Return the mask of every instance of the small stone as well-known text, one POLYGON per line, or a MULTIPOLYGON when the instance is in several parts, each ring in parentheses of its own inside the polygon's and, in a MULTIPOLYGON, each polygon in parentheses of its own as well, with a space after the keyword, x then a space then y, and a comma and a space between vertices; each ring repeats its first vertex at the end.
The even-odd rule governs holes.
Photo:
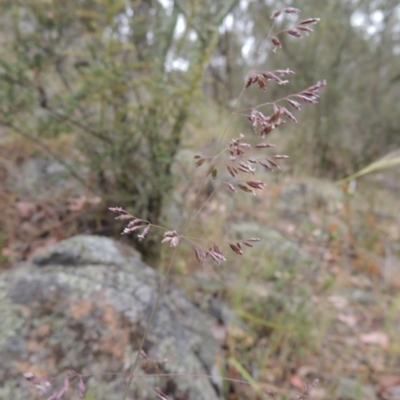
POLYGON ((364 385, 353 379, 345 378, 340 378, 335 397, 342 400, 378 400, 373 386, 369 385, 364 385))

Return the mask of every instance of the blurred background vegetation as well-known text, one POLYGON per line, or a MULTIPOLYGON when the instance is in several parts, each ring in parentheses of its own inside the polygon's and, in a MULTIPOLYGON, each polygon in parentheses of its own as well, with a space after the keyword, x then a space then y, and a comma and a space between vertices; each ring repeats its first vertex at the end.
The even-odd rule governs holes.
MULTIPOLYGON (((303 89, 324 78, 328 83, 317 106, 307 107, 298 115, 299 125, 288 124, 270 139, 279 145, 279 152, 291 155, 282 175, 271 177, 268 194, 258 200, 217 198, 204 209, 195 233, 209 235, 246 229, 253 233, 258 227, 234 225, 255 220, 275 228, 262 233, 275 245, 249 258, 244 271, 240 261, 231 262, 233 276, 223 276, 224 288, 199 287, 202 278, 189 279, 198 270, 186 260, 194 256, 184 253, 177 267, 178 278, 190 293, 209 291, 227 300, 253 329, 232 331, 231 359, 239 360, 261 380, 299 388, 300 380, 320 371, 333 375, 342 373, 334 358, 354 347, 357 354, 348 353, 349 360, 358 360, 348 376, 377 385, 381 375, 400 375, 399 344, 375 341, 379 349, 380 371, 372 380, 372 357, 348 339, 357 319, 390 337, 399 327, 396 317, 400 302, 389 290, 400 287, 399 254, 399 176, 391 171, 361 182, 356 191, 353 185, 335 186, 333 181, 346 177, 388 154, 395 154, 400 147, 400 9, 397 0, 262 1, 258 0, 0 0, 0 174, 2 207, 0 241, 2 266, 8 267, 54 241, 83 232, 118 236, 121 229, 106 209, 120 205, 139 217, 157 224, 176 224, 186 213, 192 187, 196 187, 197 179, 190 179, 193 155, 213 148, 218 141, 250 70, 288 68, 297 71, 285 88, 270 85, 266 93, 250 88, 241 99, 240 107, 247 108, 303 89), (265 39, 270 27, 270 16, 275 9, 288 6, 301 8, 301 16, 322 18, 311 35, 302 39, 282 37, 282 49, 274 53, 265 39), (325 311, 334 304, 344 326, 328 333, 336 316, 325 311), (268 350, 256 354, 253 346, 268 337, 268 350), (343 311, 343 301, 358 314, 356 320, 343 311), (384 297, 374 292, 377 287, 384 289, 384 297), (245 287, 253 287, 253 293, 246 293, 245 287), (259 287, 265 281, 268 289, 259 287)), ((149 263, 156 266, 163 260, 159 237, 154 231, 147 241, 135 243, 149 263)), ((251 132, 244 119, 233 118, 227 133, 251 132)), ((358 389, 348 379, 337 387, 353 399, 358 389)), ((225 373, 240 376, 240 367, 233 361, 225 373)), ((278 20, 277 29, 293 22, 291 14, 278 20)), ((323 398, 327 393, 314 391, 323 398)), ((382 398, 399 399, 385 394, 382 398)))
MULTIPOLYGON (((311 2, 207 1, 45 1, 3 2, 1 20, 0 121, 2 135, 15 133, 63 163, 74 176, 100 195, 105 205, 120 204, 135 210, 135 214, 157 223, 161 221, 163 204, 171 189, 171 166, 185 134, 185 125, 199 106, 204 105, 204 114, 218 107, 221 114, 228 110, 241 90, 244 79, 259 58, 260 45, 265 38, 271 13, 276 8, 287 6, 301 7, 304 15, 322 17, 317 33, 304 40, 284 36, 282 51, 272 54, 266 45, 260 57, 269 69, 289 67, 297 72, 289 90, 295 92, 324 77, 329 83, 318 106, 303 112, 298 128, 289 129, 286 149, 296 160, 295 167, 314 175, 340 178, 399 147, 399 18, 396 1, 343 1, 311 2), (48 142, 67 137, 74 142, 72 147, 79 152, 80 168, 75 158, 62 152, 50 153, 48 142), (90 181, 82 176, 83 166, 89 168, 90 181)), ((158 237, 152 237, 145 244, 136 243, 151 263, 156 263, 160 251, 158 237)), ((252 93, 241 105, 252 106, 265 100, 265 94, 252 93)), ((277 97, 280 93, 273 89, 266 96, 277 97)), ((103 229, 114 230, 105 221, 103 229)))

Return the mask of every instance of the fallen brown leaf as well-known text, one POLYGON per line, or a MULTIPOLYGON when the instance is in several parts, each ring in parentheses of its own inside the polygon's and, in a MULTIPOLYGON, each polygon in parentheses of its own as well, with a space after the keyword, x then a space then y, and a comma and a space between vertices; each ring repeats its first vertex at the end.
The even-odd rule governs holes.
POLYGON ((400 375, 396 375, 395 374, 391 375, 387 375, 383 376, 378 379, 379 386, 380 386, 384 389, 385 389, 393 387, 400 385, 400 375))
POLYGON ((336 316, 337 320, 351 327, 354 327, 357 323, 357 317, 353 315, 339 314, 336 316))
POLYGON ((290 379, 290 384, 295 387, 301 390, 302 392, 305 388, 305 386, 304 384, 298 375, 292 375, 290 379))
POLYGON ((360 335, 359 338, 362 343, 369 344, 374 344, 379 345, 385 349, 388 345, 389 341, 388 337, 385 333, 377 331, 376 331, 360 335))
POLYGON ((34 204, 30 202, 18 201, 15 206, 17 210, 17 213, 20 218, 26 219, 28 218, 35 212, 36 208, 35 204, 34 204))

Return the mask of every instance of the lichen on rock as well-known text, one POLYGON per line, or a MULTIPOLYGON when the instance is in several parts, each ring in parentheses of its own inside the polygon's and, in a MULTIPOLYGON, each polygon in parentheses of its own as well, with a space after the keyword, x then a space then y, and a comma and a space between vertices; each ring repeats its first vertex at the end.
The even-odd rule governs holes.
MULTIPOLYGON (((0 398, 29 399, 29 388, 23 377, 23 373, 32 372, 36 377, 51 378, 52 385, 48 393, 62 385, 66 371, 71 370, 83 375, 89 392, 96 400, 120 398, 126 384, 126 377, 134 361, 139 344, 160 286, 161 276, 141 261, 139 254, 128 247, 108 238, 91 236, 77 236, 56 244, 35 257, 32 264, 21 265, 0 275, 0 313, 2 320, 0 327, 0 357, 2 364, 0 371, 0 398)), ((143 398, 154 398, 154 388, 157 387, 175 399, 217 399, 218 395, 213 385, 205 375, 209 375, 214 365, 217 345, 211 333, 206 317, 176 287, 168 286, 161 301, 144 348, 149 360, 144 359, 136 374, 131 396, 143 398), (159 378, 155 373, 170 375, 159 378)))

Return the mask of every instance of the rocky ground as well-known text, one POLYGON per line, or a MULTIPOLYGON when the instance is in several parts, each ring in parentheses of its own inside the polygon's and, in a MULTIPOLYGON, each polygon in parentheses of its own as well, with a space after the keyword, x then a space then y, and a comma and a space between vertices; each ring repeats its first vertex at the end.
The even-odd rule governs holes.
MULTIPOLYGON (((215 348, 213 359, 198 367, 201 374, 213 374, 211 363, 215 364, 223 385, 212 395, 233 399, 254 398, 296 398, 300 395, 314 399, 374 399, 400 400, 400 197, 399 178, 395 171, 364 178, 356 185, 339 186, 329 181, 305 177, 288 177, 284 174, 270 176, 266 191, 256 198, 223 193, 215 195, 201 212, 191 234, 221 241, 257 236, 264 240, 241 256, 225 250, 229 262, 220 267, 198 265, 190 249, 183 248, 173 272, 173 281, 186 291, 187 296, 207 321, 209 340, 215 348)), ((81 232, 95 231, 94 227, 81 223, 101 205, 101 199, 78 187, 56 184, 68 174, 63 165, 33 157, 6 167, 2 164, 4 211, 1 222, 4 229, 1 237, 4 290, 17 287, 12 293, 2 294, 3 305, 12 299, 25 298, 33 290, 28 283, 21 290, 25 275, 36 279, 45 270, 38 267, 37 254, 50 245, 81 232), (33 259, 34 268, 16 266, 33 259)), ((33 359, 24 357, 15 373, 34 367, 36 350, 46 355, 46 371, 34 370, 35 374, 51 374, 72 367, 90 373, 90 365, 59 364, 59 369, 52 369, 60 360, 51 359, 53 347, 44 345, 52 330, 31 317, 40 310, 21 300, 18 328, 26 339, 25 347, 18 341, 7 342, 12 351, 7 357, 14 360, 31 350, 33 359)), ((178 216, 184 215, 192 188, 186 185, 187 166, 192 155, 187 150, 187 162, 183 156, 176 167, 177 190, 168 206, 171 229, 178 216)), ((105 304, 106 310, 97 320, 104 324, 105 334, 92 339, 98 347, 88 359, 105 351, 115 364, 125 364, 126 353, 116 356, 113 348, 101 349, 116 320, 105 304)), ((68 309, 68 320, 85 325, 93 320, 81 321, 87 311, 94 312, 94 301, 78 307, 68 309)), ((46 268, 57 281, 70 274, 70 269, 46 258, 46 268)), ((87 274, 103 274, 106 270, 87 266, 87 274)), ((49 308, 47 313, 60 312, 65 317, 66 311, 49 308)), ((1 370, 2 379, 10 379, 9 372, 1 370)), ((6 331, 1 340, 10 336, 6 331)))

